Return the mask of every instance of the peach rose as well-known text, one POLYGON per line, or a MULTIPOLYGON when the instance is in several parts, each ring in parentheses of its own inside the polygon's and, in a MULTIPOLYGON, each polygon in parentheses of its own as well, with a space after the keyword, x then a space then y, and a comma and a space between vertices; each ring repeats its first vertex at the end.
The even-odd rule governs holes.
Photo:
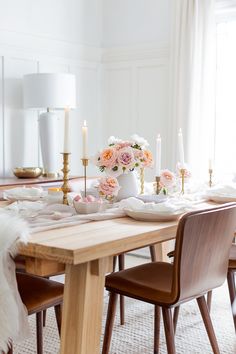
POLYGON ((114 148, 110 147, 112 148, 107 148, 102 151, 99 157, 99 161, 98 162, 99 165, 102 166, 112 169, 116 164, 118 155, 117 151, 114 148))
POLYGON ((153 156, 150 150, 144 150, 143 153, 144 157, 143 158, 143 166, 145 167, 149 167, 153 166, 153 156))

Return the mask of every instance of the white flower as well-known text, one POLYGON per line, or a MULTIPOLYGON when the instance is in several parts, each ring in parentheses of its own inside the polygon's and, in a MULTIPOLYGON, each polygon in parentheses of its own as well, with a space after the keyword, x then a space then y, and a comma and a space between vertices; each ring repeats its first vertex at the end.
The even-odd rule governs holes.
POLYGON ((138 134, 133 134, 131 137, 131 139, 133 143, 133 144, 137 144, 138 145, 142 148, 144 148, 150 145, 149 144, 144 138, 137 135, 138 134))
POLYGON ((115 144, 123 143, 122 142, 122 140, 113 136, 110 136, 108 140, 108 145, 115 144))

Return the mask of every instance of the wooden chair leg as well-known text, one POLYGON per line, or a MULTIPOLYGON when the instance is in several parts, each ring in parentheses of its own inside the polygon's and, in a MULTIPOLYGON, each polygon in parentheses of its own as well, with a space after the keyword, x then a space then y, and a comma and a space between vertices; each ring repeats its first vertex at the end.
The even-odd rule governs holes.
POLYGON ((205 296, 200 296, 202 297, 197 298, 198 305, 201 313, 206 330, 211 344, 212 348, 214 354, 220 354, 220 353, 217 341, 212 323, 210 316, 209 311, 205 298, 205 296))
POLYGON ((43 313, 43 327, 47 326, 46 325, 46 316, 47 310, 44 310, 43 313))
POLYGON ((167 350, 168 354, 176 354, 175 344, 174 335, 174 329, 172 315, 171 309, 163 307, 162 310, 164 325, 166 341, 167 346, 167 350))
MULTIPOLYGON (((120 295, 120 324, 123 325, 124 325, 125 321, 125 299, 123 295, 120 295)), ((119 264, 119 271, 126 269, 125 268, 125 254, 121 254, 118 256, 119 264)))
POLYGON ((113 272, 115 272, 117 260, 117 256, 114 256, 113 259, 113 272))
POLYGON ((178 306, 174 308, 173 321, 174 329, 174 333, 176 333, 177 324, 179 315, 180 307, 181 306, 178 306))
POLYGON ((54 308, 57 324, 59 336, 61 335, 61 329, 62 313, 62 304, 60 304, 54 307, 54 308))
POLYGON ((227 275, 227 279, 229 292, 231 304, 231 306, 233 318, 235 330, 236 332, 236 290, 235 285, 234 272, 233 270, 229 270, 227 275))
POLYGON ((207 294, 207 305, 210 313, 211 310, 212 298, 212 291, 209 291, 207 294))
POLYGON ((161 314, 160 307, 156 305, 155 304, 154 315, 154 354, 158 354, 159 353, 160 339, 160 324, 161 314))
POLYGON ((43 319, 42 312, 38 312, 37 314, 36 312, 36 325, 37 347, 37 354, 43 354, 43 319))
POLYGON ((13 354, 13 348, 12 343, 9 347, 8 352, 7 354, 13 354))
POLYGON ((151 258, 152 262, 156 262, 157 261, 157 257, 155 248, 152 244, 151 246, 149 246, 151 258))
MULTIPOLYGON (((47 310, 44 310, 43 313, 43 327, 47 326, 46 325, 46 316, 47 310)), ((45 278, 47 279, 51 278, 47 276, 43 278, 45 278)))
POLYGON ((119 294, 113 293, 111 291, 110 295, 108 308, 107 315, 105 330, 104 337, 102 352, 102 354, 108 354, 109 352, 112 334, 112 331, 115 317, 116 307, 118 295, 119 294))

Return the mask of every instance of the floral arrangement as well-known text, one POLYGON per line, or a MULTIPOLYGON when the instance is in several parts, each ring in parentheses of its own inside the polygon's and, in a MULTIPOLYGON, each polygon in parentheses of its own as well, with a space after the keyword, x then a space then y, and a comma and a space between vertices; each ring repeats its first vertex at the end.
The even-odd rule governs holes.
POLYGON ((105 178, 101 178, 99 182, 98 189, 99 195, 103 198, 110 201, 118 194, 120 188, 119 185, 118 180, 114 177, 103 177, 105 178))
POLYGON ((95 163, 99 168, 101 172, 105 171, 108 175, 117 177, 123 173, 128 173, 126 172, 132 171, 136 168, 140 168, 151 167, 153 164, 153 156, 150 150, 147 149, 148 144, 146 140, 142 138, 137 135, 133 135, 130 140, 126 141, 121 140, 112 136, 109 138, 108 143, 109 146, 101 151, 95 158, 95 163))

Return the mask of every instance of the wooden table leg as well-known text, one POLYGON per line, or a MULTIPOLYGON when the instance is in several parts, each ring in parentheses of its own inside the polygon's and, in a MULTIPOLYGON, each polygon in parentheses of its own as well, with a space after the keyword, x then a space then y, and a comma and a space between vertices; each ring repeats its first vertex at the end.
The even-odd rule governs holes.
POLYGON ((173 250, 174 250, 174 242, 175 241, 171 240, 166 242, 156 244, 152 246, 155 250, 156 260, 159 261, 170 262, 170 260, 167 255, 167 253, 173 250))
POLYGON ((103 302, 105 275, 108 271, 111 271, 112 263, 112 258, 106 258, 77 265, 66 265, 66 273, 63 308, 62 323, 61 346, 60 354, 64 354, 98 354, 100 351, 100 340, 102 320, 103 302))

